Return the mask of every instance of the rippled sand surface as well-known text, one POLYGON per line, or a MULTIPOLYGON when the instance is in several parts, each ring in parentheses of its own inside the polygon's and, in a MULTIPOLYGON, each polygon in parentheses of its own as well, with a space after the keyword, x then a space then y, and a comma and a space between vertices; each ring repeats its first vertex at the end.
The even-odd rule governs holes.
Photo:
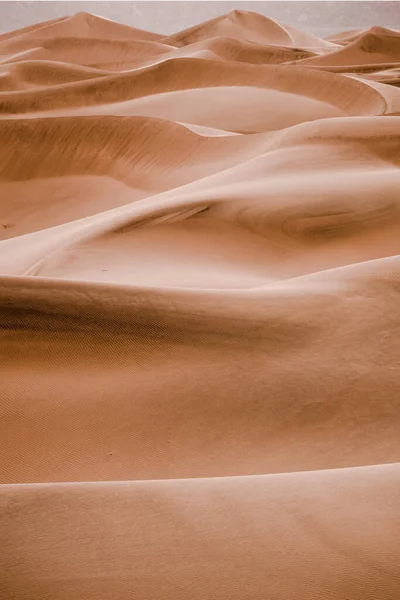
POLYGON ((400 257, 400 31, 376 27, 321 39, 251 12, 235 11, 166 38, 84 13, 0 35, 0 599, 8 600, 399 600, 400 596, 400 257))

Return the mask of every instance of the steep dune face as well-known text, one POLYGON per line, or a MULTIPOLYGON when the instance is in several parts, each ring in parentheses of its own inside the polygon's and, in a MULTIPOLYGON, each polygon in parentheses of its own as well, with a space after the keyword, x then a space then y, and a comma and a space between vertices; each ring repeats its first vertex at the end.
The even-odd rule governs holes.
POLYGON ((85 13, 32 26, 0 36, 0 574, 0 596, 12 600, 178 600, 211 598, 215 600, 394 600, 400 597, 398 532, 400 392, 399 370, 400 110, 398 32, 379 27, 340 33, 325 41, 252 12, 236 11, 168 37, 139 30, 85 13))

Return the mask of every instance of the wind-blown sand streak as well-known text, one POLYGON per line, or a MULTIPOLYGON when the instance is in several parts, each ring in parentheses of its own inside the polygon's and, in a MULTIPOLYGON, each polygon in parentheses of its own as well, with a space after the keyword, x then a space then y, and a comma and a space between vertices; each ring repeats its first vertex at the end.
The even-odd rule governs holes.
POLYGON ((379 27, 336 34, 325 41, 252 12, 235 11, 171 36, 143 31, 83 13, 0 35, 0 371, 0 598, 6 600, 204 600, 398 600, 400 596, 400 443, 399 311, 400 275, 400 32, 379 27))

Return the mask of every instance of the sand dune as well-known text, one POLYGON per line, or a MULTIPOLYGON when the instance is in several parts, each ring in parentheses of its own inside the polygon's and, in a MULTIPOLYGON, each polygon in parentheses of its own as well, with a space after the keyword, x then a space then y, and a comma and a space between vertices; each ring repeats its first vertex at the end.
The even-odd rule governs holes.
POLYGON ((99 211, 100 205, 82 202, 82 193, 76 196, 81 184, 93 186, 93 194, 103 196, 102 181, 117 182, 114 194, 108 192, 108 208, 179 186, 244 162, 263 152, 269 145, 269 139, 261 136, 253 139, 231 136, 211 137, 198 135, 184 126, 161 120, 136 117, 73 117, 21 120, 4 120, 0 122, 0 134, 4 142, 0 175, 0 195, 3 200, 1 207, 1 220, 10 225, 0 230, 1 239, 38 229, 81 217, 99 211), (29 189, 36 191, 37 202, 26 211, 26 194, 29 189), (23 148, 33 150, 29 167, 20 161, 20 154, 23 148), (175 142, 174 151, 164 152, 172 137, 175 142), (58 188, 57 195, 64 208, 53 197, 58 188), (72 211, 72 204, 76 204, 76 210, 72 211), (6 201, 11 194, 12 201, 6 201))
POLYGON ((395 86, 396 87, 400 87, 400 68, 392 68, 388 69, 379 70, 373 73, 368 73, 363 76, 364 79, 368 79, 372 81, 375 81, 389 85, 395 86))
POLYGON ((285 28, 273 20, 258 14, 251 12, 237 10, 233 10, 225 15, 210 20, 168 37, 162 39, 163 42, 174 45, 178 47, 197 42, 201 40, 218 36, 224 36, 233 37, 240 40, 264 44, 275 44, 287 46, 292 46, 292 40, 285 28))
MULTIPOLYGON (((98 63, 135 62, 139 63, 170 51, 170 47, 156 42, 138 41, 120 41, 78 37, 58 37, 49 40, 43 39, 35 39, 35 47, 29 54, 31 60, 49 60, 88 66, 98 63)), ((24 40, 24 43, 7 44, 7 48, 0 49, 7 58, 4 62, 19 62, 18 55, 30 49, 32 45, 31 40, 24 40)))
POLYGON ((302 64, 331 65, 335 66, 344 65, 355 65, 389 63, 400 63, 400 32, 394 32, 389 34, 385 33, 368 32, 364 33, 343 48, 330 53, 315 57, 308 58, 300 60, 302 64))
POLYGON ((347 31, 337 32, 323 39, 325 39, 339 45, 343 45, 347 44, 349 40, 354 41, 358 36, 362 34, 364 30, 358 29, 353 29, 347 31))
POLYGON ((300 31, 293 27, 280 24, 271 19, 250 11, 232 10, 227 14, 173 35, 162 39, 162 42, 178 46, 182 46, 217 36, 225 36, 232 37, 238 40, 262 44, 268 44, 291 47, 296 46, 302 46, 324 48, 334 48, 335 44, 300 31))
MULTIPOLYGON (((175 228, 163 248, 167 231, 160 232, 156 245, 147 244, 152 231, 135 236, 143 241, 143 258, 151 267, 151 248, 161 255, 173 243, 158 275, 159 285, 152 293, 150 280, 143 287, 77 283, 78 273, 64 284, 44 271, 38 278, 3 279, 1 292, 9 344, 3 362, 8 374, 5 392, 10 401, 3 406, 2 454, 8 451, 1 482, 145 479, 239 475, 363 465, 378 462, 393 462, 398 455, 398 409, 391 399, 399 396, 398 377, 392 366, 398 351, 398 334, 393 313, 397 305, 396 287, 389 278, 400 269, 398 260, 378 259, 366 275, 362 266, 328 276, 291 279, 282 284, 252 275, 241 255, 234 255, 236 273, 244 272, 253 290, 217 292, 163 291, 169 270, 171 287, 176 259, 188 249, 181 232, 175 228)), ((93 244, 82 248, 81 254, 70 250, 67 259, 73 263, 84 257, 80 270, 86 280, 92 278, 99 252, 93 244)), ((103 269, 112 269, 116 253, 123 257, 130 245, 103 235, 103 269)), ((195 230, 193 236, 205 262, 216 240, 210 237, 203 242, 195 230)), ((198 285, 211 286, 200 278, 204 270, 193 252, 187 259, 198 274, 198 285)), ((55 254, 46 259, 48 265, 65 272, 65 261, 55 254)), ((138 265, 120 259, 117 273, 134 273, 138 265)), ((224 266, 229 276, 229 257, 216 256, 216 269, 224 266)), ((222 231, 227 256, 233 241, 222 231)), ((241 242, 246 242, 245 232, 233 232, 241 242)))
MULTIPOLYGON (((135 99, 184 90, 195 90, 213 87, 249 87, 272 90, 286 94, 301 96, 329 104, 350 115, 383 114, 386 110, 386 104, 382 95, 366 82, 357 81, 330 73, 284 65, 257 65, 232 63, 228 64, 200 58, 180 58, 165 61, 153 66, 111 75, 104 77, 102 73, 99 79, 62 84, 41 90, 32 89, 19 92, 3 93, 0 97, 0 115, 15 115, 84 107, 111 105, 135 99)), ((292 113, 297 108, 296 97, 292 97, 292 113)))
POLYGON ((255 64, 277 64, 299 59, 311 57, 315 53, 295 48, 280 46, 257 44, 243 40, 238 40, 234 38, 224 37, 212 37, 189 45, 184 48, 194 51, 203 50, 209 50, 222 59, 228 61, 234 61, 255 64))
POLYGON ((399 556, 396 535, 386 535, 398 521, 398 505, 399 465, 387 465, 361 468, 286 475, 177 481, 4 486, 0 497, 4 512, 2 529, 7 541, 5 547, 7 573, 4 587, 7 593, 17 597, 100 598, 130 598, 133 588, 143 599, 185 597, 200 599, 207 597, 252 600, 264 600, 266 592, 278 600, 295 599, 302 596, 312 599, 349 597, 355 600, 397 597, 398 578, 393 566, 399 556), (22 559, 18 550, 22 546, 26 550, 22 559))
MULTIPOLYGON (((250 86, 219 86, 175 91, 152 95, 111 105, 70 109, 67 114, 82 115, 93 114, 103 115, 109 113, 125 116, 134 116, 152 117, 213 128, 222 127, 226 132, 249 133, 272 131, 307 121, 335 116, 341 116, 346 113, 329 103, 298 94, 272 89, 262 89, 250 86), (244 105, 248 108, 246 112, 239 112, 244 105), (263 111, 267 104, 272 112, 263 111), (293 112, 293 102, 296 102, 296 113, 293 112)), ((62 110, 56 114, 66 114, 62 110)))
POLYGON ((338 33, 324 40, 252 12, 234 11, 173 35, 146 32, 83 12, 0 35, 0 597, 9 600, 187 600, 398 600, 399 596, 399 406, 400 146, 399 31, 377 27, 338 33))
POLYGON ((13 32, 12 36, 3 35, 0 39, 2 41, 9 39, 19 40, 26 39, 35 40, 38 34, 41 38, 46 37, 52 38, 57 37, 67 37, 72 34, 75 37, 87 37, 100 38, 104 37, 115 40, 126 40, 133 41, 137 40, 148 41, 155 41, 162 37, 161 35, 114 22, 104 18, 84 12, 80 12, 72 16, 45 22, 32 27, 29 27, 13 32))
MULTIPOLYGON (((388 36, 399 36, 400 32, 396 30, 380 26, 374 26, 364 30, 357 30, 346 32, 337 36, 332 36, 332 39, 336 37, 346 43, 354 42, 362 36, 364 36, 368 34, 388 36)), ((326 39, 331 39, 330 37, 326 39)))
MULTIPOLYGON (((13 91, 17 89, 26 89, 81 81, 87 79, 99 78, 102 75, 110 75, 108 71, 101 72, 100 70, 84 66, 61 62, 42 60, 26 60, 22 61, 16 61, 6 65, 0 66, 4 80, 7 76, 7 85, 14 86, 13 91)), ((3 92, 11 89, 4 85, 3 92)))

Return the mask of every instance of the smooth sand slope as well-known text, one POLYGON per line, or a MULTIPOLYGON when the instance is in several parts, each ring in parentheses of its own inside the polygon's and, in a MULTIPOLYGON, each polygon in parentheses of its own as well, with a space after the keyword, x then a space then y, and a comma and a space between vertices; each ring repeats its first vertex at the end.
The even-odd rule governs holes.
POLYGON ((395 567, 398 557, 398 507, 399 465, 383 465, 351 469, 271 476, 173 481, 4 486, 0 493, 6 574, 3 588, 8 597, 47 598, 130 599, 133 595, 148 600, 155 598, 230 598, 234 600, 263 600, 267 597, 282 600, 304 598, 350 598, 354 600, 397 597, 399 581, 395 567))
POLYGON ((171 36, 143 31, 83 13, 0 35, 0 600, 398 600, 400 596, 400 380, 398 366, 400 351, 400 147, 399 32, 381 27, 338 33, 325 41, 252 12, 235 11, 171 36))

